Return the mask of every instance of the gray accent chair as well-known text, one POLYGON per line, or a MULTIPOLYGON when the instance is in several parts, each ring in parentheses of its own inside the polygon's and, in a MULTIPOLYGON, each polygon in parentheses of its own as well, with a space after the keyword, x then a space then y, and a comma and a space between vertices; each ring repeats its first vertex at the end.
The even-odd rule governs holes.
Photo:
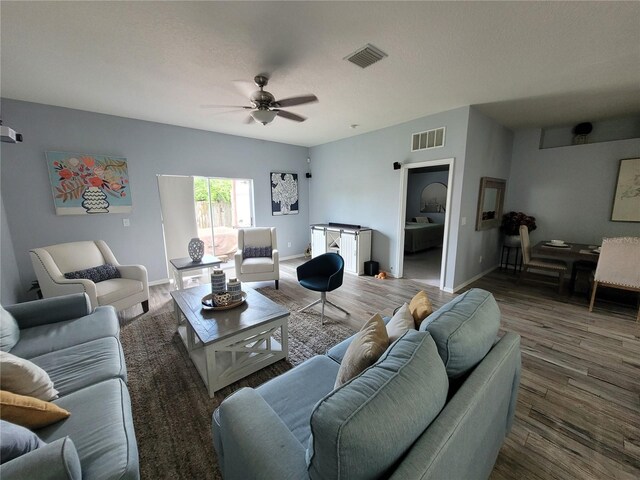
POLYGON ((316 356, 255 389, 243 388, 224 400, 214 413, 212 426, 214 445, 224 479, 341 479, 355 480, 380 478, 403 479, 487 479, 514 418, 520 375, 520 337, 509 332, 498 339, 500 312, 493 296, 484 290, 472 289, 456 298, 425 319, 418 330, 409 331, 391 345, 375 364, 339 388, 333 388, 345 352, 353 337, 330 349, 327 355, 316 356))
POLYGON ((25 479, 113 479, 132 480, 139 479, 138 452, 131 411, 131 403, 126 383, 127 375, 123 352, 119 337, 119 325, 115 310, 112 306, 97 307, 93 312, 87 294, 79 293, 4 307, 15 318, 20 328, 20 339, 10 353, 29 360, 44 369, 49 375, 61 397, 52 402, 69 411, 71 416, 61 421, 34 431, 47 445, 0 465, 0 477, 4 480, 25 479))

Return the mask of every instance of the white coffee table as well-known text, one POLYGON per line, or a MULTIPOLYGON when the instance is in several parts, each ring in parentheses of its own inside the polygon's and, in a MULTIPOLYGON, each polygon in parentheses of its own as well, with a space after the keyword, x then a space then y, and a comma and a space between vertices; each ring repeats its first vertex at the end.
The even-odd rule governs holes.
POLYGON ((215 311, 201 309, 201 298, 210 293, 210 285, 204 285, 188 289, 172 291, 178 331, 189 353, 191 359, 208 389, 209 396, 213 397, 216 391, 282 359, 288 358, 288 323, 289 311, 249 287, 243 288, 247 295, 246 303, 229 310, 215 311), (280 335, 280 342, 273 337, 278 331, 280 335))

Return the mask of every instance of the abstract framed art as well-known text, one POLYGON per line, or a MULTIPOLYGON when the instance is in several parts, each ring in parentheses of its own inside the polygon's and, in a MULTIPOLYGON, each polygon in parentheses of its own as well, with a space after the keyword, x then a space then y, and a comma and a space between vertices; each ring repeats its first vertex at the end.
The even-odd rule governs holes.
POLYGON ((612 207, 611 221, 628 222, 640 222, 640 158, 620 159, 618 175, 612 207))
POLYGON ((299 209, 298 182, 298 174, 292 173, 281 173, 271 172, 270 176, 271 180, 271 199, 272 215, 274 216, 298 214, 299 209))
POLYGON ((49 151, 45 154, 54 201, 54 206, 57 215, 77 215, 107 213, 127 213, 132 211, 132 201, 129 180, 127 160, 121 157, 73 153, 49 151))

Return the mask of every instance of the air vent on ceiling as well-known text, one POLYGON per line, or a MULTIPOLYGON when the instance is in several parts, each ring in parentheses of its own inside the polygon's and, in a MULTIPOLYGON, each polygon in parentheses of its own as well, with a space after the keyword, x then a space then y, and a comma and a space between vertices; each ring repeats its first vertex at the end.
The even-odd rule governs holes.
POLYGON ((411 151, 415 151, 440 147, 444 146, 445 134, 445 127, 442 127, 430 130, 423 132, 416 133, 412 135, 412 144, 411 151))
POLYGON ((344 59, 364 69, 369 66, 388 56, 388 55, 372 45, 368 44, 353 53, 343 58, 344 59))

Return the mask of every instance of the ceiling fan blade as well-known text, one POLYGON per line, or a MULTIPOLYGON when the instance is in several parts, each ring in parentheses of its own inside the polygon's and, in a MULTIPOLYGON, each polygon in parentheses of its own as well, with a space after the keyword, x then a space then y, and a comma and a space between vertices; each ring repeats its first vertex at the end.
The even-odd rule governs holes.
POLYGON ((300 105, 305 104, 318 102, 318 98, 314 95, 310 94, 312 95, 307 95, 289 98, 278 100, 274 103, 279 107, 288 107, 300 105))
POLYGON ((225 108, 244 109, 250 109, 254 108, 250 106, 228 105, 215 105, 209 104, 211 105, 204 104, 206 105, 200 105, 200 108, 206 109, 215 108, 225 108))
POLYGON ((298 122, 304 122, 307 118, 294 113, 283 110, 274 109, 278 114, 278 116, 291 120, 298 122))

